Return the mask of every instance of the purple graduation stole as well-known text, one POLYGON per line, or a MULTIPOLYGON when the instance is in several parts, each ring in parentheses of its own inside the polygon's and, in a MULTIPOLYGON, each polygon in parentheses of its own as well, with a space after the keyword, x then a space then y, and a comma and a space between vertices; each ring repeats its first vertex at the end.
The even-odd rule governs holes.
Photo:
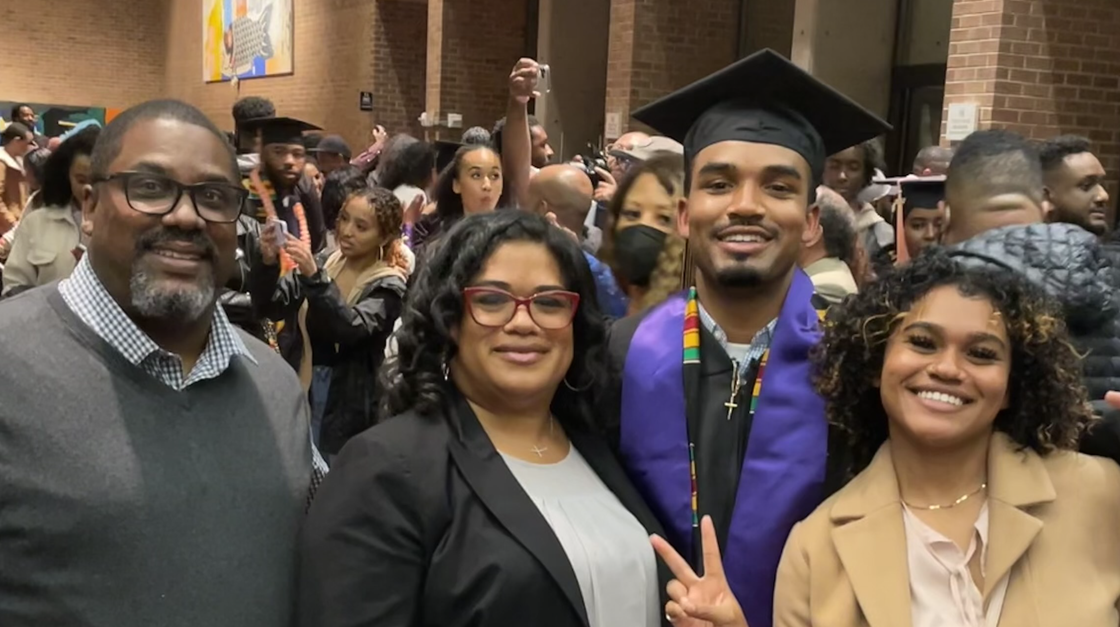
MULTIPOLYGON (((820 340, 819 315, 812 302, 813 285, 802 271, 796 270, 776 325, 749 438, 723 558, 728 581, 752 627, 771 627, 776 570, 791 527, 808 516, 822 501, 829 437, 824 401, 812 390, 809 352, 820 340)), ((624 363, 620 446, 623 462, 644 498, 664 526, 670 543, 692 563, 699 552, 693 545, 693 511, 687 414, 701 409, 686 407, 685 368, 700 368, 685 352, 686 296, 680 293, 655 308, 639 323, 624 363)))

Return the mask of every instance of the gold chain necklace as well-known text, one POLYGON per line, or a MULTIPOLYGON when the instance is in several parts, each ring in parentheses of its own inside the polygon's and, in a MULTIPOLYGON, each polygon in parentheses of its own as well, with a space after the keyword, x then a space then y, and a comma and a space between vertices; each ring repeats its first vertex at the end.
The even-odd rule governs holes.
POLYGON ((979 488, 969 493, 963 495, 951 503, 943 505, 917 506, 902 500, 903 504, 912 509, 916 509, 930 511, 953 508, 965 502, 970 498, 978 494, 986 489, 987 483, 982 483, 979 488))

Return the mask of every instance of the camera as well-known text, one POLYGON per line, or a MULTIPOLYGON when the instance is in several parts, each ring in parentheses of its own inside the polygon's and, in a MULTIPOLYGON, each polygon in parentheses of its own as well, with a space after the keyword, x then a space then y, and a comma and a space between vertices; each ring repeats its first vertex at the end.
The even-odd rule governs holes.
POLYGON ((605 170, 609 170, 608 162, 605 154, 602 150, 591 143, 587 144, 588 151, 584 154, 579 155, 582 161, 581 166, 588 177, 590 178, 593 188, 597 187, 602 180, 600 176, 596 171, 597 167, 605 170))

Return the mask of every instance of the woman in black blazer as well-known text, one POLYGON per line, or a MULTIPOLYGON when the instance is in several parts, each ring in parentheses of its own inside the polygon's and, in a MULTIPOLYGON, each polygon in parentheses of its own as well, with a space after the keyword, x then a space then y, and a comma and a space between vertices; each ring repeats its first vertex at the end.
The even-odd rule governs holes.
POLYGON ((395 417, 354 438, 342 451, 312 505, 302 541, 299 607, 300 624, 306 627, 508 627, 522 625, 569 627, 649 627, 664 624, 662 591, 669 576, 648 545, 648 534, 660 532, 656 522, 597 431, 597 419, 609 386, 603 318, 595 304, 595 285, 577 242, 539 217, 516 211, 467 217, 442 238, 412 286, 398 335, 399 354, 385 371, 386 414, 395 417))

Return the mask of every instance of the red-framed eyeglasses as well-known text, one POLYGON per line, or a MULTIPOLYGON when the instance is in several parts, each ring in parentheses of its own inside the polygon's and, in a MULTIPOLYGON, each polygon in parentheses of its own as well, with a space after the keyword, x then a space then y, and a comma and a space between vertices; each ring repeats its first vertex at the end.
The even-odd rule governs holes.
POLYGON ((525 306, 532 320, 540 327, 547 330, 558 330, 568 327, 572 322, 577 311, 580 300, 579 294, 569 291, 557 290, 542 292, 526 298, 520 298, 502 289, 490 287, 470 287, 463 290, 465 306, 476 323, 485 327, 502 327, 512 321, 518 308, 525 306))

